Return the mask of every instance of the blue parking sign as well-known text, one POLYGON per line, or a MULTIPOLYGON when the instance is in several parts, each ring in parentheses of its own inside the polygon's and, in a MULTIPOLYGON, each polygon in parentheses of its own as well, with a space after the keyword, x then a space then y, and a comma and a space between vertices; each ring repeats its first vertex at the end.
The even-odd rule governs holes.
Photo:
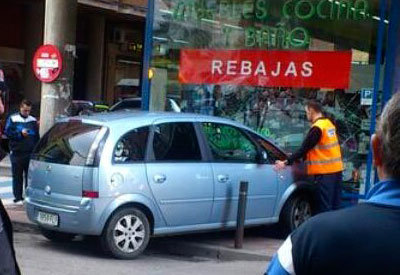
POLYGON ((367 105, 371 106, 372 105, 373 93, 373 89, 371 88, 366 88, 361 90, 361 105, 367 105))

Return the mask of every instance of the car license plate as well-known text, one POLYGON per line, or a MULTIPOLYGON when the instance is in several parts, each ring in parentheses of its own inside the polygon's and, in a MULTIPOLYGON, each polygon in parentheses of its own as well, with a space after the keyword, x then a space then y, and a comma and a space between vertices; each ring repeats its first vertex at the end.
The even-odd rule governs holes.
POLYGON ((38 219, 37 217, 38 222, 45 225, 54 226, 58 226, 59 219, 58 215, 44 212, 39 211, 38 214, 38 219))

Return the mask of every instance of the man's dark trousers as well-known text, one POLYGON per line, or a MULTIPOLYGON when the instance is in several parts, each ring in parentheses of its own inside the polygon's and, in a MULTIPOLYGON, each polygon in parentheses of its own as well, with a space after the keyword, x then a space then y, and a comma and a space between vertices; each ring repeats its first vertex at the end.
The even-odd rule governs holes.
POLYGON ((313 180, 316 186, 316 191, 317 213, 319 213, 339 209, 341 203, 342 179, 342 171, 337 173, 318 175, 312 176, 312 180, 313 180))
POLYGON ((12 165, 13 183, 13 193, 16 200, 22 200, 23 198, 23 192, 24 178, 25 180, 25 186, 26 188, 29 163, 31 155, 30 153, 19 153, 13 152, 10 156, 11 161, 12 165))

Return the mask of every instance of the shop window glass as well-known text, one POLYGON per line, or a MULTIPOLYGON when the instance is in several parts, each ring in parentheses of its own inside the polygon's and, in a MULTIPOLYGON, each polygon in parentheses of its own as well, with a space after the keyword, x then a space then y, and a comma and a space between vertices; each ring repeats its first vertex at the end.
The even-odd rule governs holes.
POLYGON ((124 135, 117 143, 115 149, 114 148, 113 161, 116 163, 128 163, 133 162, 144 161, 148 136, 149 132, 149 127, 142 127, 133 130, 124 135))
POLYGON ((195 130, 192 123, 167 123, 155 126, 153 146, 155 160, 160 161, 197 161, 201 160, 201 154, 195 130))
POLYGON ((219 161, 224 161, 231 162, 229 161, 240 162, 255 162, 256 160, 257 148, 242 131, 234 127, 226 125, 211 123, 203 123, 203 129, 209 146, 213 156, 214 160, 219 161))
MULTIPOLYGON (((382 21, 388 26, 388 18, 379 18, 379 0, 363 0, 335 1, 313 0, 300 1, 294 0, 234 0, 155 0, 155 18, 153 26, 153 49, 152 66, 156 72, 152 80, 152 94, 167 102, 168 98, 175 98, 181 111, 202 114, 226 117, 242 123, 275 142, 280 148, 290 153, 298 149, 310 127, 304 108, 308 100, 318 100, 323 106, 325 115, 336 122, 345 165, 344 184, 346 192, 365 195, 366 166, 369 149, 369 131, 371 120, 372 98, 370 92, 374 86, 378 24, 382 21), (348 71, 345 85, 331 83, 343 70, 325 75, 309 85, 307 81, 317 68, 318 64, 274 63, 271 67, 246 63, 246 58, 237 63, 237 51, 248 51, 246 57, 255 54, 260 61, 265 54, 280 61, 283 57, 293 61, 300 55, 327 53, 333 57, 321 71, 339 68, 339 55, 343 53, 352 55, 345 63, 348 71), (211 61, 210 74, 199 74, 196 81, 187 81, 186 77, 196 74, 207 66, 199 61, 206 55, 217 57, 211 61), (274 76, 273 72, 283 79, 298 79, 280 85, 269 82, 274 76), (184 73, 187 61, 198 62, 191 71, 184 73), (248 81, 250 75, 252 81, 256 73, 269 75, 254 82, 248 81), (200 51, 190 56, 191 60, 184 58, 190 50, 200 51), (227 56, 234 60, 229 63, 221 56, 227 56)), ((166 105, 153 102, 151 108, 163 110, 166 105)), ((379 67, 383 75, 384 62, 379 67)), ((379 96, 377 110, 381 109, 379 96)))

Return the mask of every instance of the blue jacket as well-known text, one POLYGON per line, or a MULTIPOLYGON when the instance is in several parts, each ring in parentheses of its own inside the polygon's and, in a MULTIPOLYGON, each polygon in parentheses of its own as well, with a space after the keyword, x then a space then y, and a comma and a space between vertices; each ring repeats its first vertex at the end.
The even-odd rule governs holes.
POLYGON ((39 134, 37 121, 34 117, 30 116, 26 118, 17 113, 10 116, 7 120, 5 129, 5 133, 9 139, 9 143, 10 149, 13 154, 30 154, 33 150, 35 146, 39 139, 39 134), (22 129, 27 129, 29 135, 25 138, 22 134, 22 129))
POLYGON ((288 237, 272 260, 266 274, 271 275, 308 274, 306 275, 319 274, 400 274, 400 256, 398 252, 400 245, 400 181, 387 180, 376 184, 369 193, 366 202, 350 208, 329 212, 315 216, 301 226, 288 237))

